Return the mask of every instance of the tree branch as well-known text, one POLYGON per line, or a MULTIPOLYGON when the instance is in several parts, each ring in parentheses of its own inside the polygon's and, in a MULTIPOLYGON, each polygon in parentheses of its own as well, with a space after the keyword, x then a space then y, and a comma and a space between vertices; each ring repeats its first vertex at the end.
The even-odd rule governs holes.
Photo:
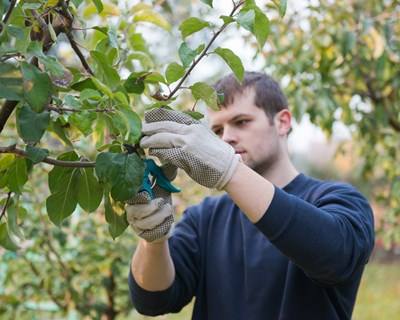
MULTIPOLYGON (((83 161, 67 161, 57 160, 53 158, 47 157, 46 157, 40 162, 42 162, 56 166, 66 167, 73 168, 91 168, 95 167, 95 162, 83 161)), ((27 158, 28 156, 26 151, 17 148, 15 144, 7 147, 0 147, 0 154, 3 153, 9 153, 18 155, 27 158)))
POLYGON ((10 192, 12 191, 8 192, 6 202, 4 206, 0 215, 0 222, 1 220, 5 215, 7 207, 11 197, 12 192, 10 192))
MULTIPOLYGON (((9 59, 15 58, 18 57, 23 57, 23 55, 17 52, 18 53, 15 53, 3 54, 1 58, 0 57, 0 62, 4 62, 8 60, 9 59)), ((0 26, 0 33, 1 31, 1 24, 0 26)))
MULTIPOLYGON (((65 310, 67 309, 67 306, 66 306, 59 301, 58 300, 50 288, 42 285, 42 288, 44 288, 48 295, 51 299, 60 309, 65 310)), ((34 262, 29 261, 23 254, 22 256, 23 260, 27 263, 32 271, 35 275, 37 277, 40 279, 41 279, 41 283, 43 283, 43 279, 38 269, 33 263, 34 262)))
POLYGON ((94 75, 93 71, 92 71, 80 49, 75 41, 71 32, 69 31, 65 31, 66 35, 70 43, 72 48, 78 56, 82 64, 85 69, 89 74, 94 75))
MULTIPOLYGON (((39 23, 43 30, 43 35, 41 40, 43 40, 43 52, 46 53, 51 47, 53 43, 46 23, 42 17, 34 10, 31 10, 32 14, 39 23)), ((14 101, 7 100, 1 108, 0 111, 0 133, 1 133, 8 119, 15 108, 18 102, 14 101)), ((62 32, 70 32, 72 25, 72 19, 70 13, 68 17, 60 17, 60 19, 56 21, 54 26, 54 30, 57 35, 62 32)), ((38 59, 35 57, 33 57, 31 63, 32 64, 38 66, 38 59)), ((9 10, 10 14, 14 6, 16 1, 13 0, 10 5, 9 10)), ((6 20, 6 16, 3 21, 6 20)))
POLYGON ((384 98, 379 95, 379 97, 376 93, 373 87, 372 82, 372 80, 367 74, 366 79, 366 84, 369 96, 376 106, 382 105, 386 112, 388 117, 388 120, 389 124, 395 131, 400 132, 400 123, 393 114, 389 108, 386 104, 384 98))
MULTIPOLYGON (((69 269, 65 264, 61 258, 61 257, 59 254, 55 249, 51 242, 52 241, 46 241, 46 243, 52 253, 55 255, 56 259, 64 273, 66 278, 69 279, 70 279, 70 273, 69 269)), ((47 236, 49 233, 50 232, 47 232, 47 236)))
POLYGON ((46 34, 50 31, 48 31, 48 26, 47 24, 42 17, 38 14, 36 10, 32 9, 30 11, 33 16, 39 24, 42 32, 46 34))
POLYGON ((107 302, 108 301, 107 307, 105 311, 106 319, 109 320, 113 320, 118 315, 118 311, 115 308, 115 297, 114 299, 116 288, 116 284, 115 277, 112 270, 112 267, 110 267, 108 278, 108 281, 106 287, 107 302))
POLYGON ((69 108, 53 106, 50 105, 45 108, 48 110, 53 111, 58 113, 69 112, 81 112, 85 111, 94 112, 100 112, 98 113, 105 112, 114 112, 115 110, 111 108, 111 109, 106 108, 104 109, 98 109, 100 108, 92 109, 81 109, 83 110, 77 109, 69 108))
POLYGON ((8 119, 11 115, 13 111, 18 103, 18 101, 15 101, 7 100, 4 104, 2 108, 0 110, 0 133, 1 133, 8 119))
MULTIPOLYGON (((219 30, 215 33, 207 45, 198 58, 193 61, 191 65, 175 88, 172 91, 165 99, 166 100, 170 100, 182 86, 184 82, 190 74, 191 72, 205 55, 207 55, 209 49, 214 42, 221 33, 226 27, 228 25, 224 24, 223 24, 219 30)), ((237 3, 234 3, 233 8, 229 16, 232 17, 235 13, 239 7, 243 5, 245 1, 242 0, 237 3)))
MULTIPOLYGON (((11 0, 10 3, 9 7, 6 14, 3 19, 3 24, 6 24, 12 13, 12 12, 14 9, 17 1, 15 0, 11 0)), ((2 30, 2 28, 0 24, 0 33, 2 30)))

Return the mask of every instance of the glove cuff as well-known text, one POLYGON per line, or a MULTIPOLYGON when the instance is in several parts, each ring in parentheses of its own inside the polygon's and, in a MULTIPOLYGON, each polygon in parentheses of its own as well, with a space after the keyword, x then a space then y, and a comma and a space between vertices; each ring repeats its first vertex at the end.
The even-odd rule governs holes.
POLYGON ((218 181, 215 187, 218 190, 222 190, 231 179, 232 178, 241 159, 240 155, 238 154, 234 154, 231 158, 231 160, 227 169, 218 181))

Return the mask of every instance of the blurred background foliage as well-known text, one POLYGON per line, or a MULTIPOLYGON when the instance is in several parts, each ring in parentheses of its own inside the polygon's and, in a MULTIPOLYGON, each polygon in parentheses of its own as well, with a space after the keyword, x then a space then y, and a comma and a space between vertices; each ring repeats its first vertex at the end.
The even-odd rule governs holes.
MULTIPOLYGON (((324 179, 339 179, 353 183, 372 200, 379 229, 376 252, 367 267, 361 286, 353 319, 396 319, 400 313, 400 272, 398 256, 400 204, 399 154, 400 112, 400 6, 398 1, 373 0, 333 1, 304 1, 299 8, 288 3, 288 13, 282 22, 276 12, 271 11, 269 2, 260 0, 270 20, 270 32, 267 44, 261 50, 247 32, 241 31, 246 47, 254 58, 245 63, 246 69, 263 69, 280 80, 298 123, 306 116, 328 136, 328 147, 314 144, 310 140, 309 153, 292 155, 300 171, 324 179), (346 127, 351 138, 344 141, 335 142, 335 128, 340 124, 346 127)), ((130 260, 136 241, 130 229, 115 240, 111 239, 102 208, 90 214, 77 210, 61 228, 56 228, 49 220, 43 205, 49 193, 45 179, 51 167, 39 163, 24 188, 18 213, 18 220, 24 240, 19 251, 11 252, 0 248, 0 319, 146 319, 133 310, 128 296, 127 277, 130 260)), ((206 19, 218 19, 199 1, 171 1, 147 1, 159 15, 156 24, 137 24, 132 21, 130 9, 136 1, 104 1, 102 14, 96 12, 96 1, 86 1, 79 9, 79 28, 84 29, 87 25, 108 24, 115 26, 117 32, 124 32, 127 39, 135 40, 134 53, 126 49, 128 68, 150 68, 164 71, 166 65, 178 59, 177 50, 179 46, 177 25, 191 14, 206 19)), ((213 193, 194 184, 181 173, 175 183, 184 190, 173 198, 178 213, 182 213, 185 207, 199 202, 205 196, 213 193)), ((191 78, 211 81, 227 70, 209 56, 209 63, 204 62, 191 78)), ((51 53, 64 65, 74 68, 79 67, 79 61, 63 39, 51 53)), ((81 119, 77 119, 67 131, 75 145, 87 155, 95 153, 95 147, 90 140, 74 141, 78 136, 81 119)), ((82 47, 93 50, 105 36, 101 31, 81 30, 79 42, 82 47)), ((2 143, 6 144, 14 142, 15 122, 12 118, 2 136, 2 143)), ((190 305, 179 314, 164 316, 158 319, 189 319, 191 312, 190 305)), ((175 103, 190 108, 193 100, 183 92, 175 103)), ((231 44, 239 31, 233 27, 220 40, 231 44)), ((199 32, 188 43, 206 42, 212 35, 199 32)), ((62 150, 62 146, 49 135, 45 137, 54 150, 62 150)), ((144 97, 135 97, 138 108, 148 103, 144 97)))

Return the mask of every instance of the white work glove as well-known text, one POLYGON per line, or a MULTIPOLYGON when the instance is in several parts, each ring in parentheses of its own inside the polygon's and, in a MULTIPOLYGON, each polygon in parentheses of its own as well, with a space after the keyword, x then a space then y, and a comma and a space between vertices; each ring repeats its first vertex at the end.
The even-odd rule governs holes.
MULTIPOLYGON (((156 184, 153 188, 154 199, 151 199, 149 193, 145 191, 140 192, 133 198, 127 201, 126 208, 127 218, 128 222, 138 236, 144 239, 148 242, 160 242, 169 238, 174 221, 174 211, 170 192, 167 191, 156 184)), ((171 181, 176 177, 177 171, 177 167, 171 164, 167 164, 161 167, 165 176, 171 181)))
POLYGON ((142 127, 142 131, 145 136, 141 140, 140 144, 142 148, 149 148, 149 154, 157 157, 164 163, 170 163, 182 169, 194 180, 198 183, 209 188, 223 189, 230 180, 234 173, 240 158, 235 152, 233 147, 222 140, 216 135, 205 125, 184 113, 164 108, 158 108, 150 111, 145 114, 145 122, 142 127))

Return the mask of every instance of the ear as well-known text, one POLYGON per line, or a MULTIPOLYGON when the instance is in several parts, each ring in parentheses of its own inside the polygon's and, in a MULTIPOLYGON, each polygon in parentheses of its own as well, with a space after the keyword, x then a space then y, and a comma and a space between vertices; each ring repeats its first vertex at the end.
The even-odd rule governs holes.
POLYGON ((275 115, 275 124, 279 135, 283 136, 287 136, 290 131, 292 126, 291 122, 292 120, 292 116, 291 112, 287 109, 283 109, 275 115))

